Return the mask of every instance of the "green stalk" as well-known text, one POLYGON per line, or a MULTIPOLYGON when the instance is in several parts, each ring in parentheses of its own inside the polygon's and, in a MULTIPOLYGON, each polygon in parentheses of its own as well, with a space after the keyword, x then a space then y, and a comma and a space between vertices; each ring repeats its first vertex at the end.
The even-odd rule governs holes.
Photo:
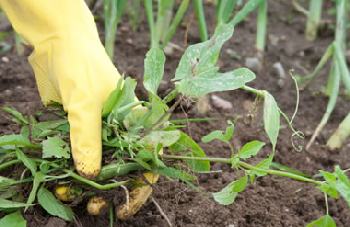
POLYGON ((151 48, 156 47, 158 47, 159 43, 159 42, 157 39, 157 35, 155 29, 154 19, 153 10, 153 5, 152 0, 144 0, 144 4, 146 13, 147 21, 150 29, 151 37, 151 48))
MULTIPOLYGON (((110 190, 119 187, 128 183, 128 181, 123 181, 115 182, 103 185, 96 182, 83 177, 75 173, 72 170, 66 169, 61 170, 69 175, 69 177, 70 177, 80 182, 93 187, 99 190, 110 190)), ((54 168, 61 169, 61 167, 55 163, 52 162, 48 163, 48 164, 54 168)), ((41 159, 31 159, 37 162, 41 163, 44 161, 41 159)))
POLYGON ((108 55, 111 59, 113 59, 115 38, 117 26, 117 1, 113 0, 104 0, 104 7, 105 27, 105 48, 108 55))
POLYGON ((344 142, 350 135, 350 112, 341 123, 337 129, 332 135, 327 142, 327 146, 331 149, 333 150, 334 149, 340 148, 344 142))
POLYGON ((322 9, 323 0, 310 0, 309 7, 308 15, 307 20, 305 33, 306 37, 307 40, 311 41, 315 40, 315 39, 317 35, 318 26, 320 22, 321 19, 322 9))
POLYGON ((266 43, 266 39, 267 21, 267 0, 265 0, 260 3, 258 8, 257 23, 257 28, 256 47, 258 51, 259 52, 264 52, 266 43))
MULTIPOLYGON (((285 171, 268 169, 262 169, 249 164, 245 162, 239 161, 237 165, 247 170, 253 170, 273 175, 290 178, 299 181, 307 182, 312 183, 317 185, 321 185, 322 183, 321 181, 313 180, 313 179, 285 171)), ((162 155, 161 157, 168 159, 186 160, 207 161, 219 163, 231 164, 232 162, 233 161, 229 158, 206 157, 196 157, 186 156, 166 155, 162 155)))
POLYGON ((0 167, 0 171, 1 171, 11 166, 22 162, 21 160, 15 159, 16 160, 12 160, 1 164, 0 167))
POLYGON ((350 95, 350 75, 348 67, 346 61, 345 57, 346 43, 346 33, 347 15, 346 0, 338 0, 337 3, 336 7, 337 11, 337 22, 335 38, 335 47, 336 61, 337 59, 339 65, 343 83, 344 83, 346 89, 346 93, 350 95))
POLYGON ((339 93, 340 81, 340 72, 338 63, 334 58, 329 78, 329 84, 328 82, 330 95, 326 110, 320 122, 314 132, 310 140, 306 146, 306 150, 308 150, 313 143, 316 138, 322 130, 327 123, 330 116, 333 111, 336 104, 337 98, 339 93))
POLYGON ((66 170, 62 170, 70 175, 69 176, 78 181, 85 184, 93 187, 99 190, 110 190, 122 186, 120 185, 124 185, 129 181, 123 181, 115 182, 107 184, 102 185, 93 181, 83 177, 77 174, 70 170, 64 169, 66 170))
POLYGON ((174 0, 157 0, 158 4, 157 14, 156 27, 156 32, 157 40, 158 42, 163 41, 166 33, 169 27, 170 22, 172 18, 172 10, 174 6, 174 0))
POLYGON ((298 83, 300 83, 301 90, 302 89, 303 89, 318 75, 321 70, 325 65, 333 54, 334 53, 334 49, 335 43, 333 43, 328 46, 326 51, 322 57, 321 58, 313 72, 310 75, 298 78, 298 83))
POLYGON ((178 26, 182 20, 184 15, 186 12, 188 8, 189 4, 189 0, 183 0, 180 5, 170 26, 165 35, 162 43, 162 47, 164 47, 167 45, 174 35, 178 26))
POLYGON ((111 59, 113 59, 114 53, 114 46, 116 38, 117 26, 121 19, 121 17, 124 11, 127 1, 125 0, 104 0, 104 8, 105 30, 105 48, 108 55, 111 59))
POLYGON ((238 0, 219 0, 217 6, 216 10, 217 12, 217 26, 228 22, 231 16, 237 1, 238 0))
POLYGON ((194 6, 195 14, 197 18, 198 22, 198 25, 200 38, 202 42, 208 40, 208 34, 206 22, 204 11, 203 2, 203 0, 194 0, 193 2, 194 6))

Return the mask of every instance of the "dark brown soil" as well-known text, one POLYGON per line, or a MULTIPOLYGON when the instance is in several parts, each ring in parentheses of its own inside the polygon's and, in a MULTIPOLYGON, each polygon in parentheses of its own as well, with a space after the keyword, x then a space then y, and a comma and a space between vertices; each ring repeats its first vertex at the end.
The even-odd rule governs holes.
MULTIPOLYGON (((163 178, 154 188, 154 198, 175 226, 225 226, 254 227, 277 226, 302 226, 326 213, 324 195, 311 185, 271 176, 260 178, 237 198, 234 204, 229 206, 222 206, 215 203, 208 192, 218 191, 241 173, 221 164, 214 164, 212 170, 223 170, 223 173, 213 173, 199 176, 199 182, 202 192, 196 192, 180 183, 167 181, 163 178)), ((286 71, 293 69, 295 73, 303 74, 312 70, 332 39, 332 30, 325 28, 314 43, 305 41, 303 32, 305 23, 305 17, 294 11, 289 0, 280 1, 269 1, 269 24, 268 31, 269 37, 263 67, 257 74, 257 79, 249 85, 256 88, 269 90, 274 96, 283 110, 290 116, 294 110, 296 99, 296 93, 293 82, 287 75, 282 86, 278 84, 278 78, 272 66, 279 61, 286 71), (271 43, 276 38, 280 41, 276 44, 271 43)), ((321 169, 332 170, 335 164, 345 169, 350 167, 349 140, 339 151, 329 151, 324 145, 328 137, 350 110, 350 103, 341 97, 328 124, 309 151, 296 152, 291 144, 292 133, 284 123, 277 149, 276 161, 312 175, 317 173, 321 169)), ((243 91, 235 91, 218 94, 235 106, 230 112, 212 109, 208 115, 220 120, 207 123, 190 123, 188 131, 197 141, 212 130, 225 128, 227 119, 237 119, 234 144, 239 147, 246 142, 255 139, 267 140, 258 113, 251 117, 256 112, 248 107, 253 103, 256 97, 243 91)), ((33 113, 42 108, 35 84, 34 77, 25 57, 19 57, 14 53, 7 53, 0 56, 0 106, 11 105, 26 113, 33 113)), ((144 21, 136 32, 132 31, 128 23, 121 23, 117 37, 115 62, 120 72, 135 78, 139 81, 138 97, 145 97, 145 93, 141 85, 143 70, 143 59, 149 47, 149 34, 147 26, 144 21)), ((327 98, 321 95, 319 91, 325 84, 327 70, 323 70, 322 75, 307 89, 301 92, 299 111, 294 123, 296 128, 304 132, 306 136, 305 141, 296 141, 301 144, 307 142, 326 109, 327 98)), ((236 29, 234 36, 225 46, 220 62, 223 70, 244 66, 244 58, 255 56, 255 15, 251 15, 248 20, 240 24, 236 29), (233 49, 241 58, 231 58, 230 53, 233 49)), ((149 201, 133 218, 125 222, 117 221, 114 226, 166 226, 167 224, 154 204, 149 201)), ((184 49, 188 43, 198 42, 198 38, 194 16, 188 13, 182 27, 178 31, 174 42, 184 49)), ((350 210, 344 201, 329 199, 329 212, 339 226, 350 226, 350 210)), ((30 226, 64 226, 61 220, 49 218, 42 209, 38 208, 29 211, 26 216, 30 226)), ((97 217, 88 216, 83 205, 75 208, 78 222, 83 226, 108 226, 108 214, 97 217)), ((170 85, 169 80, 172 76, 182 52, 177 50, 167 57, 166 70, 166 82, 160 86, 163 94, 170 85)), ((229 150, 220 143, 202 144, 208 155, 225 157, 229 155, 229 150)), ((0 113, 0 134, 7 134, 18 130, 1 111, 0 113)), ((176 117, 190 117, 197 116, 191 107, 177 110, 176 117)), ((119 204, 123 199, 123 192, 119 189, 105 194, 119 204)), ((207 20, 211 22, 209 30, 212 32, 214 28, 214 13, 213 6, 207 5, 207 20)), ((258 158, 263 158, 268 154, 269 150, 265 148, 258 158)))

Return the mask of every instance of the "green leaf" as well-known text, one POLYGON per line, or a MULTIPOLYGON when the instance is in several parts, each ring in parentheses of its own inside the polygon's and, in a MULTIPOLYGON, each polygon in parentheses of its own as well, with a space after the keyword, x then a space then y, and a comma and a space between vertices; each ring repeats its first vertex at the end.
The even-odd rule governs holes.
POLYGON ((10 145, 20 147, 27 147, 31 148, 36 147, 35 145, 30 142, 28 138, 23 136, 24 135, 17 135, 13 134, 11 135, 6 135, 0 136, 0 147, 10 145))
POLYGON ((27 157, 21 150, 17 149, 16 150, 16 155, 18 159, 22 161, 25 166, 30 170, 32 175, 34 176, 36 172, 37 168, 35 161, 27 157))
MULTIPOLYGON (((168 109, 168 107, 167 105, 163 103, 162 98, 161 100, 158 96, 151 94, 149 96, 151 100, 151 109, 150 109, 145 117, 144 123, 143 124, 145 128, 149 128, 153 126, 156 122, 157 123, 160 118, 165 114, 168 109)), ((164 119, 165 122, 168 119, 164 119)))
POLYGON ((219 130, 212 131, 212 132, 207 135, 202 137, 202 142, 207 143, 208 143, 216 139, 221 141, 227 143, 232 139, 234 131, 234 126, 232 122, 229 122, 229 126, 226 129, 225 134, 223 131, 219 130))
POLYGON ((35 123, 32 125, 32 129, 31 132, 33 137, 36 138, 42 138, 51 135, 55 134, 57 131, 61 131, 68 132, 68 130, 61 130, 62 127, 69 127, 68 121, 65 119, 61 119, 59 120, 47 121, 43 122, 35 123))
POLYGON ((17 181, 10 178, 5 177, 1 176, 0 177, 0 191, 6 189, 10 186, 16 183, 17 181))
POLYGON ((207 75, 208 73, 212 74, 216 74, 218 70, 216 66, 220 51, 223 45, 226 41, 232 37, 234 29, 233 23, 219 25, 213 36, 210 40, 200 43, 189 46, 186 50, 182 57, 176 70, 174 80, 190 79, 194 77, 200 77, 201 74, 207 75))
POLYGON ((16 109, 9 107, 4 107, 3 110, 8 113, 12 115, 13 117, 13 119, 12 120, 17 123, 21 125, 28 125, 29 123, 28 119, 24 117, 22 113, 18 112, 16 109))
POLYGON ((39 204, 47 211, 50 215, 57 216, 67 221, 72 221, 74 216, 74 214, 72 210, 67 206, 58 201, 52 193, 45 188, 41 187, 38 192, 37 196, 39 204))
POLYGON ((163 77, 164 72, 165 56, 163 50, 159 48, 155 47, 153 47, 147 52, 146 57, 144 61, 144 79, 143 83, 146 90, 156 95, 160 83, 163 77))
MULTIPOLYGON (((20 208, 28 206, 28 204, 17 202, 0 198, 0 209, 18 208, 20 208)), ((29 205, 31 205, 30 203, 29 205)))
POLYGON ((345 200, 347 203, 349 207, 350 205, 350 181, 346 174, 345 174, 343 170, 341 170, 339 166, 336 166, 334 175, 337 177, 337 182, 336 180, 335 186, 337 190, 340 194, 345 200))
POLYGON ((257 154, 265 144, 266 143, 264 143, 260 141, 255 140, 247 143, 240 149, 238 153, 238 157, 243 159, 247 159, 257 155, 257 154))
POLYGON ((249 13, 253 11, 260 5, 262 1, 268 1, 266 0, 249 0, 239 12, 237 12, 232 21, 232 24, 235 25, 239 23, 246 18, 249 13))
POLYGON ((218 192, 212 193, 213 196, 215 201, 222 205, 229 205, 233 203, 239 192, 240 192, 244 191, 247 185, 248 181, 248 176, 246 175, 237 180, 232 182, 225 187, 220 191, 218 192))
POLYGON ((196 177, 184 171, 170 167, 166 167, 164 168, 159 168, 155 170, 155 172, 161 175, 169 177, 173 179, 177 179, 181 180, 185 182, 192 182, 196 180, 196 177))
POLYGON ((255 167, 260 169, 262 170, 251 170, 250 173, 252 175, 260 176, 264 176, 268 174, 263 170, 269 170, 272 162, 273 157, 271 154, 268 158, 264 159, 258 163, 255 167))
POLYGON ((0 219, 0 226, 7 227, 26 227, 27 222, 20 213, 21 212, 15 212, 10 214, 9 214, 0 219))
POLYGON ((279 108, 273 96, 267 92, 265 92, 264 101, 264 117, 263 115, 264 121, 264 127, 267 134, 272 144, 273 148, 274 151, 277 143, 277 139, 279 134, 280 124, 280 115, 279 108))
POLYGON ((149 134, 143 138, 141 139, 141 143, 145 144, 149 146, 149 145, 153 146, 157 146, 158 144, 162 144, 163 147, 168 147, 172 145, 178 141, 180 137, 181 133, 177 130, 172 130, 174 131, 153 131, 149 134))
POLYGON ((240 68, 234 70, 230 72, 223 73, 215 72, 205 72, 195 77, 187 78, 183 79, 179 82, 176 82, 176 89, 184 95, 190 97, 200 97, 213 92, 233 90, 243 87, 247 83, 255 79, 255 74, 250 70, 246 68, 240 68))
MULTIPOLYGON (((205 153, 199 145, 190 137, 186 134, 182 132, 179 140, 174 144, 170 147, 170 150, 174 152, 190 152, 189 156, 198 157, 206 157, 205 153)), ((210 162, 208 161, 188 160, 187 163, 189 166, 193 171, 202 172, 210 171, 210 162)))
POLYGON ((332 217, 328 215, 324 215, 326 216, 323 216, 316 220, 306 225, 306 227, 336 227, 336 224, 332 217))
POLYGON ((40 185, 44 180, 45 179, 45 175, 43 173, 39 172, 38 172, 34 175, 33 186, 32 184, 32 189, 27 200, 25 210, 23 211, 26 211, 28 209, 29 205, 33 203, 36 197, 37 192, 40 185))
POLYGON ((117 103, 121 95, 122 91, 122 84, 123 80, 124 79, 120 78, 117 83, 117 87, 114 89, 105 102, 102 109, 102 117, 104 117, 111 113, 114 107, 117 103))
POLYGON ((70 158, 70 152, 69 145, 59 137, 57 136, 53 136, 55 137, 48 137, 47 139, 42 142, 43 148, 42 158, 66 158, 66 159, 70 158))

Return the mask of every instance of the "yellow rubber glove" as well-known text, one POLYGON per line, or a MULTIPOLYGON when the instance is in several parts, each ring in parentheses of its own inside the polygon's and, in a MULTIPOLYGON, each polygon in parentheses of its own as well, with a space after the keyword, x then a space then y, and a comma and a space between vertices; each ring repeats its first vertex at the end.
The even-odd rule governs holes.
POLYGON ((35 50, 29 58, 30 63, 34 71, 39 92, 43 103, 47 104, 52 101, 63 103, 64 108, 68 113, 68 118, 70 125, 70 135, 73 157, 77 171, 83 176, 92 178, 98 175, 101 167, 102 150, 101 139, 101 109, 110 92, 115 88, 120 75, 107 55, 100 41, 93 17, 91 13, 83 0, 0 0, 0 6, 7 15, 14 28, 35 50))

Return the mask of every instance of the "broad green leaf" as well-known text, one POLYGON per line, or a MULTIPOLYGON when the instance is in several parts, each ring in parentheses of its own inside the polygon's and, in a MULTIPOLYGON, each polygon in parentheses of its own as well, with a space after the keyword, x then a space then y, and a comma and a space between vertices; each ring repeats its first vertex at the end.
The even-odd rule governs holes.
POLYGON ((172 145, 178 141, 180 137, 181 133, 177 130, 172 130, 174 131, 153 131, 149 134, 143 138, 141 139, 141 143, 145 144, 147 146, 152 145, 150 146, 155 146, 159 144, 162 144, 163 147, 168 147, 172 145))
POLYGON ((200 43, 189 46, 186 50, 182 57, 176 70, 174 80, 192 79, 195 77, 199 77, 202 73, 206 77, 208 73, 212 75, 217 73, 218 69, 216 66, 220 51, 223 45, 226 41, 232 37, 234 29, 233 23, 219 25, 213 36, 210 40, 200 43))
POLYGON ((26 156, 20 149, 16 149, 16 155, 18 159, 22 161, 25 166, 30 170, 32 175, 34 176, 36 172, 37 168, 37 166, 34 160, 31 159, 26 156))
MULTIPOLYGON (((186 134, 182 132, 179 140, 174 144, 170 147, 170 150, 174 152, 190 152, 189 155, 195 157, 206 157, 205 153, 199 145, 190 137, 186 134)), ((189 166, 193 171, 202 172, 210 171, 210 163, 211 162, 207 161, 188 160, 187 163, 189 166)))
POLYGON ((247 159, 257 155, 257 154, 265 144, 266 143, 264 143, 260 141, 255 140, 247 143, 240 149, 238 153, 238 157, 243 159, 247 159))
POLYGON ((275 150, 279 133, 280 125, 280 115, 279 108, 273 96, 267 92, 265 92, 264 101, 264 117, 263 115, 264 121, 264 127, 267 134, 272 144, 273 148, 273 150, 275 150))
POLYGON ((159 168, 155 170, 155 172, 161 175, 169 177, 173 179, 178 179, 187 182, 192 182, 196 180, 196 177, 184 171, 170 167, 167 167, 163 168, 159 168))
POLYGON ((212 132, 207 135, 203 137, 202 138, 202 142, 207 143, 208 143, 214 140, 215 139, 222 141, 227 143, 232 139, 234 131, 234 127, 233 123, 229 122, 229 126, 226 129, 225 134, 223 131, 219 130, 212 131, 212 132))
POLYGON ((164 72, 165 56, 163 50, 159 48, 155 47, 153 47, 147 52, 146 57, 144 61, 144 79, 143 83, 146 90, 156 95, 160 83, 163 77, 164 72))
POLYGON ((41 187, 38 192, 37 196, 39 204, 47 211, 50 215, 57 216, 67 221, 72 221, 74 216, 74 214, 70 207, 66 206, 56 199, 54 195, 44 187, 41 187))
POLYGON ((0 147, 10 145, 20 147, 27 147, 31 148, 36 146, 30 142, 28 138, 23 136, 24 135, 17 135, 13 134, 11 135, 6 135, 0 136, 0 147))
POLYGON ((334 174, 337 178, 337 180, 335 184, 337 190, 340 194, 345 200, 348 204, 349 207, 350 205, 350 181, 346 174, 345 174, 343 170, 342 171, 338 165, 337 167, 336 165, 334 174))
POLYGON ((240 192, 244 191, 247 185, 248 181, 248 176, 246 175, 237 180, 232 182, 225 187, 220 191, 218 192, 212 193, 213 196, 215 201, 222 205, 229 205, 233 203, 239 192, 240 192))
POLYGON ((336 224, 332 217, 328 215, 324 215, 326 216, 323 216, 316 220, 306 225, 306 227, 336 227, 336 224))
MULTIPOLYGON (((0 209, 18 208, 26 207, 28 204, 17 202, 5 199, 0 198, 0 209)), ((30 203, 29 205, 31 205, 30 203)))
POLYGON ((153 157, 152 153, 146 150, 141 150, 137 153, 136 157, 145 161, 148 161, 152 159, 153 157))
POLYGON ((12 120, 17 123, 21 125, 28 125, 29 123, 28 119, 27 118, 23 116, 23 114, 19 112, 15 109, 10 107, 4 107, 3 110, 8 113, 12 115, 13 117, 13 119, 12 120))
POLYGON ((7 227, 26 227, 27 222, 19 212, 18 211, 7 215, 0 219, 0 226, 7 227))
POLYGON ((32 185, 32 189, 27 200, 25 210, 23 211, 26 211, 28 209, 29 205, 33 203, 36 197, 37 192, 40 185, 44 180, 45 179, 45 175, 44 174, 40 172, 36 172, 34 176, 33 184, 32 185))
POLYGON ((204 72, 197 76, 183 79, 176 83, 176 87, 183 95, 191 97, 200 97, 213 92, 233 90, 243 87, 247 83, 255 79, 255 74, 250 70, 246 68, 240 68, 234 70, 230 72, 223 73, 213 72, 204 72))
POLYGON ((66 158, 66 159, 70 158, 70 152, 69 145, 59 137, 57 136, 53 136, 55 137, 48 137, 47 139, 42 142, 43 148, 42 158, 66 158))

